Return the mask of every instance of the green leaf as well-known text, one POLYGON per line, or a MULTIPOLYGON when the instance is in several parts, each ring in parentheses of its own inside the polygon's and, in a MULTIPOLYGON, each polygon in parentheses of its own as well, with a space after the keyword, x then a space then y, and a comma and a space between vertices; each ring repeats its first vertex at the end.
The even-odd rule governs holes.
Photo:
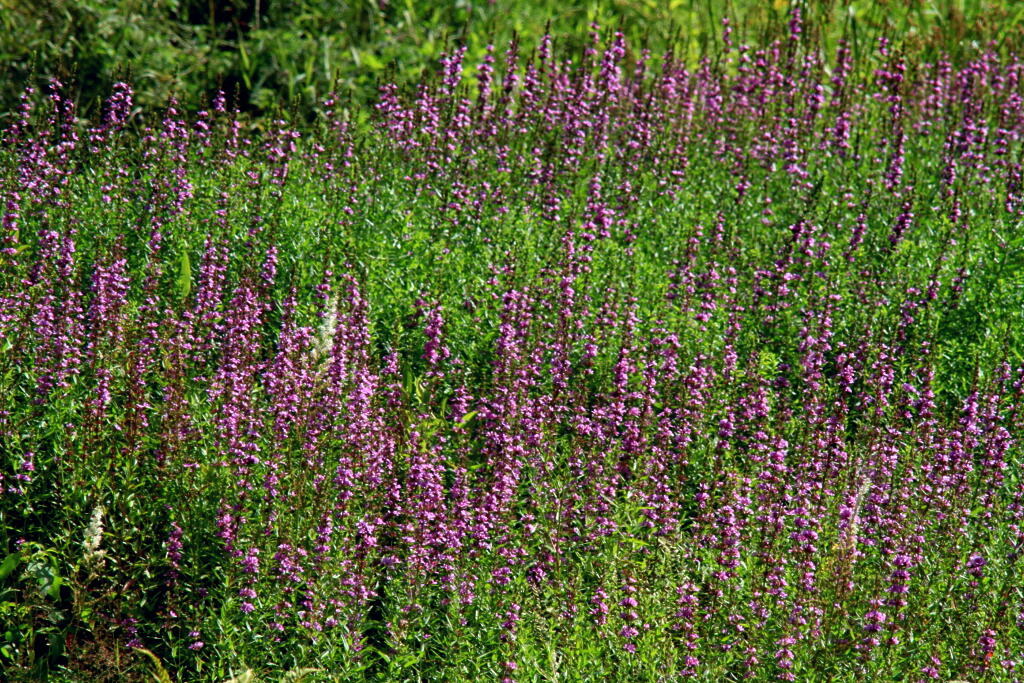
POLYGON ((0 565, 0 580, 6 579, 14 570, 19 564, 21 560, 21 555, 20 551, 16 551, 16 552, 9 554, 0 565))
POLYGON ((157 656, 149 650, 144 648, 137 648, 137 651, 147 656, 151 661, 156 671, 152 674, 154 679, 160 683, 172 683, 172 680, 169 674, 162 664, 157 656))
POLYGON ((176 284, 179 294, 183 300, 187 298, 191 290, 192 276, 190 259, 187 251, 183 250, 181 256, 176 284))
POLYGON ((249 57, 245 47, 244 41, 240 39, 238 42, 239 54, 241 58, 243 69, 242 74, 246 89, 251 90, 252 88, 251 71, 252 71, 249 57))
POLYGON ((53 564, 51 559, 41 553, 34 557, 27 567, 28 574, 35 578, 42 593, 52 598, 58 597, 62 580, 53 564))

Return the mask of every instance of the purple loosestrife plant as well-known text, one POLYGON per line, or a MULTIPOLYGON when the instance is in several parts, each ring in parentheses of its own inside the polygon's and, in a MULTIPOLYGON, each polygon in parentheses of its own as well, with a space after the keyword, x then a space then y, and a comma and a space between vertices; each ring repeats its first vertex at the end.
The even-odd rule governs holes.
POLYGON ((1021 482, 1020 245, 1014 225, 1020 209, 1021 61, 996 49, 925 63, 908 48, 845 37, 828 56, 817 41, 818 17, 791 10, 778 34, 758 43, 729 18, 714 49, 660 56, 596 27, 571 57, 552 37, 482 49, 448 47, 437 74, 406 87, 384 85, 369 122, 331 95, 320 128, 276 120, 255 128, 218 98, 194 116, 173 101, 155 122, 135 110, 129 86, 117 85, 99 122, 78 127, 69 97, 54 83, 48 108, 21 107, 5 132, 0 168, 3 217, 0 259, 0 518, 6 533, 0 580, 32 628, 68 613, 67 660, 114 642, 147 649, 179 677, 201 677, 246 663, 269 673, 310 665, 353 678, 528 678, 586 670, 623 679, 867 677, 1013 680, 1021 664, 1019 565, 1024 539, 1024 489, 1021 482), (106 510, 103 571, 87 571, 60 539, 78 537, 90 509, 106 510))

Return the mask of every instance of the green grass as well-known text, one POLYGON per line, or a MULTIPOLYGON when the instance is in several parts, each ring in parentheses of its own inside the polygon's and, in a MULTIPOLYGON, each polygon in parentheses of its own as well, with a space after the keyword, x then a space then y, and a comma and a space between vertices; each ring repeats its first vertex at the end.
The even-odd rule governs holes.
POLYGON ((481 59, 488 44, 503 46, 515 35, 531 49, 549 29, 567 54, 584 50, 590 24, 622 29, 633 46, 645 45, 657 53, 676 48, 691 62, 719 47, 722 16, 732 18, 736 41, 762 45, 784 33, 790 7, 802 7, 808 31, 832 55, 840 37, 847 36, 857 57, 872 50, 876 36, 887 35, 926 55, 953 54, 995 41, 1002 51, 1019 45, 1023 14, 1010 3, 993 0, 892 0, 888 2, 773 2, 685 0, 630 2, 619 0, 448 2, 305 0, 287 3, 234 0, 211 4, 203 0, 162 0, 142 4, 133 0, 92 0, 70 3, 48 0, 31 3, 6 0, 0 5, 0 77, 0 111, 13 112, 25 84, 44 85, 51 75, 75 82, 74 98, 83 113, 95 111, 115 80, 130 79, 137 88, 140 105, 161 108, 172 95, 194 107, 201 106, 222 86, 231 97, 237 90, 241 107, 264 116, 282 108, 310 116, 332 91, 358 107, 375 99, 378 85, 393 80, 410 83, 429 73, 441 53, 455 43, 466 44, 471 62, 481 59))

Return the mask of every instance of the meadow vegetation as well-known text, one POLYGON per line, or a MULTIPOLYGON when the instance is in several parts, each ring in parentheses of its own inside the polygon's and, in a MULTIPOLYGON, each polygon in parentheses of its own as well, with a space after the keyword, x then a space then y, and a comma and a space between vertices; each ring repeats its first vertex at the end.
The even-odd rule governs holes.
POLYGON ((118 82, 90 121, 80 120, 73 90, 56 80, 25 94, 1 136, 0 176, 0 666, 7 678, 31 680, 418 680, 1018 680, 1024 673, 1024 479, 1019 438, 1024 424, 1024 62, 1008 37, 943 53, 930 43, 844 28, 822 31, 797 8, 787 8, 778 33, 741 33, 727 16, 705 40, 659 52, 612 25, 575 35, 576 50, 543 33, 475 51, 454 41, 422 77, 380 87, 371 107, 318 91, 317 115, 248 120, 220 93, 201 110, 173 102, 153 117, 138 109, 133 86, 118 82))
POLYGON ((331 92, 345 105, 359 109, 376 101, 379 86, 396 80, 408 85, 433 72, 438 56, 455 45, 465 45, 470 63, 482 60, 488 44, 502 46, 518 35, 532 47, 549 30, 563 54, 577 54, 586 48, 590 23, 620 30, 633 47, 646 46, 656 53, 681 50, 691 67, 699 58, 720 48, 720 20, 730 16, 738 42, 764 45, 785 35, 791 5, 802 9, 805 32, 819 40, 830 58, 844 34, 855 52, 883 34, 929 56, 965 54, 993 41, 1000 47, 1019 43, 1024 31, 1024 13, 1017 5, 1000 0, 826 0, 813 2, 782 0, 667 0, 530 0, 217 0, 0 0, 0 116, 13 117, 25 85, 32 84, 41 93, 50 77, 63 79, 81 117, 95 116, 116 82, 131 81, 137 104, 150 111, 164 107, 172 95, 192 112, 206 105, 222 89, 231 107, 261 118, 283 108, 294 118, 308 120, 323 111, 322 103, 331 92))

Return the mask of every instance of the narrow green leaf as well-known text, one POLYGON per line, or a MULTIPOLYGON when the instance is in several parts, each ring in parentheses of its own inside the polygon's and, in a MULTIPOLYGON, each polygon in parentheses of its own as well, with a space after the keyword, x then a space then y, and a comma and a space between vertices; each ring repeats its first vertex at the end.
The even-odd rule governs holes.
POLYGON ((478 414, 479 410, 474 410, 469 412, 462 417, 458 423, 458 427, 464 427, 478 414))
POLYGON ((187 298, 191 290, 192 276, 190 260, 187 250, 182 250, 177 279, 177 288, 180 295, 183 300, 187 298))
POLYGON ((153 664, 155 670, 152 674, 153 678, 160 683, 173 683, 170 675, 164 667, 157 656, 149 650, 144 648, 137 648, 137 651, 143 654, 149 658, 153 664))

